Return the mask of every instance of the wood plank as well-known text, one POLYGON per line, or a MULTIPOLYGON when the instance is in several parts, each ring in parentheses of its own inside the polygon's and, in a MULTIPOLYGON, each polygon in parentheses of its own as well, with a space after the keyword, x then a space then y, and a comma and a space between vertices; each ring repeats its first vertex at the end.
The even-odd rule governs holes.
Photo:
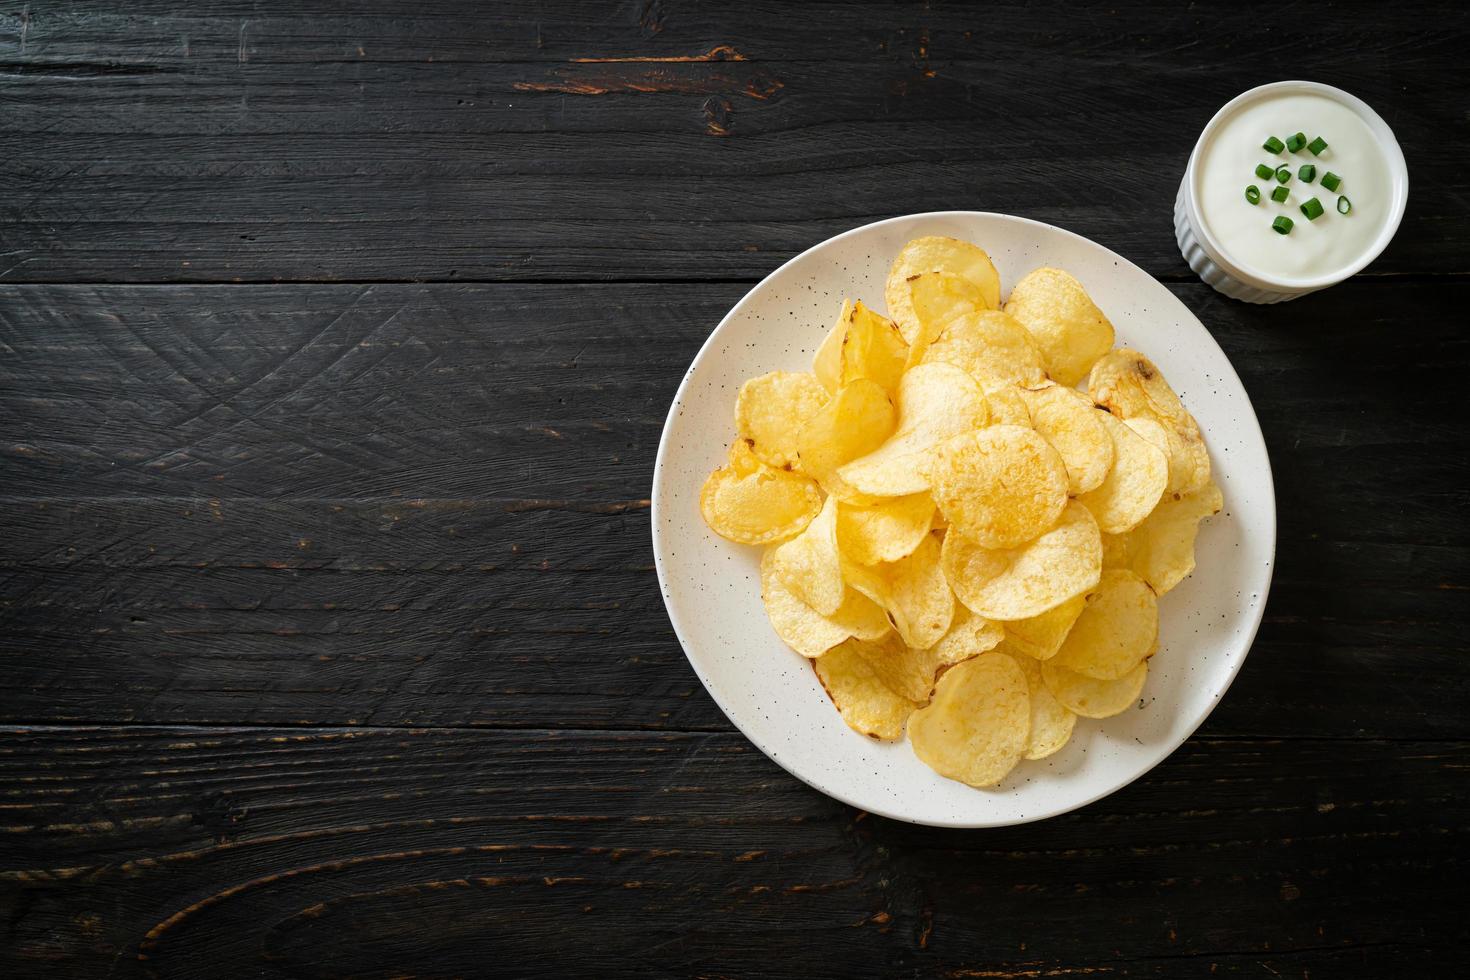
MULTIPOLYGON (((0 485, 0 670, 11 680, 0 718, 11 722, 74 721, 729 729, 686 665, 664 617, 648 550, 648 480, 665 405, 699 343, 741 287, 617 286, 6 287, 0 290, 0 485)), ((1436 382, 1470 368, 1460 320, 1470 285, 1352 284, 1280 309, 1226 303, 1201 285, 1174 287, 1231 353, 1264 422, 1276 470, 1282 532, 1273 597, 1253 658, 1206 730, 1226 735, 1466 737, 1470 665, 1462 656, 1470 550, 1466 407, 1453 385, 1436 382)))
POLYGON ((1333 976, 1382 976, 1392 963, 1447 977, 1460 963, 1468 807, 1454 780, 1470 757, 1467 743, 1193 741, 1148 777, 1090 808, 1039 824, 981 832, 934 831, 860 814, 796 783, 737 736, 529 732, 171 730, 8 731, 0 749, 7 801, 0 813, 0 898, 9 975, 389 977, 405 975, 726 976, 1226 976, 1334 968, 1333 976))
POLYGON ((1410 5, 1388 25, 1348 14, 1320 17, 1312 45, 1262 32, 1263 10, 1240 5, 1211 16, 1170 4, 1096 4, 1069 11, 1061 34, 1057 8, 816 7, 797 13, 756 4, 723 11, 653 3, 589 12, 571 3, 499 5, 487 11, 381 9, 362 16, 286 5, 205 4, 188 10, 154 0, 120 12, 91 3, 64 10, 23 7, 0 24, 0 176, 10 192, 1 206, 0 281, 751 279, 819 240, 867 220, 925 210, 971 207, 1041 217, 1095 238, 1162 275, 1189 277, 1171 237, 1173 186, 1199 129, 1222 102, 1262 77, 1274 77, 1287 50, 1296 74, 1344 84, 1384 110, 1409 152, 1416 184, 1436 191, 1413 199, 1402 231, 1374 273, 1470 273, 1469 177, 1456 152, 1468 125, 1441 69, 1470 39, 1452 4, 1410 5))

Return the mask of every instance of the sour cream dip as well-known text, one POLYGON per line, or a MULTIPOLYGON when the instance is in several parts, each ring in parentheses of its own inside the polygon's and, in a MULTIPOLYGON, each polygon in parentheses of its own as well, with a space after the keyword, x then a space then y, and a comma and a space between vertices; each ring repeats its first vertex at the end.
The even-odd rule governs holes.
POLYGON ((1206 126, 1191 157, 1176 204, 1176 230, 1181 250, 1197 273, 1221 292, 1252 302, 1280 302, 1338 283, 1359 271, 1382 251, 1399 225, 1407 198, 1407 171, 1401 151, 1387 124, 1366 104, 1338 88, 1294 80, 1252 89, 1225 105, 1206 126))

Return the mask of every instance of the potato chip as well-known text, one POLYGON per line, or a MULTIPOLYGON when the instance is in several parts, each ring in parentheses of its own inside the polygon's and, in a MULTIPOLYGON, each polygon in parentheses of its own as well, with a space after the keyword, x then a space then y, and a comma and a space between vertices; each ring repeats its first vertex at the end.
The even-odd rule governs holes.
POLYGON ((1110 349, 1114 341, 1114 327, 1074 277, 1062 270, 1044 267, 1034 270, 1019 281, 1013 289, 1005 305, 1005 311, 1023 325, 1035 339, 1044 356, 1047 373, 1060 384, 1071 387, 1086 377, 1091 366, 1110 349))
POLYGON ((848 588, 841 606, 831 617, 822 616, 791 593, 774 569, 774 548, 768 548, 763 554, 761 564, 761 594, 769 620, 778 636, 797 653, 809 658, 816 658, 832 647, 852 637, 868 640, 876 640, 892 632, 884 611, 871 600, 854 590, 848 588))
POLYGON ((1095 402, 1123 420, 1151 419, 1163 425, 1169 443, 1165 449, 1169 457, 1170 476, 1167 492, 1186 493, 1205 485, 1210 478, 1210 461, 1198 425, 1155 365, 1139 352, 1125 348, 1111 351, 1093 366, 1088 382, 1089 392, 1095 402))
POLYGON ((1111 569, 1131 568, 1131 558, 1130 534, 1107 534, 1102 534, 1103 559, 1102 566, 1105 571, 1111 569))
POLYGON ((1156 595, 1143 579, 1131 570, 1104 571, 1098 587, 1087 595, 1085 607, 1051 663, 1093 678, 1111 680, 1124 676, 1157 649, 1159 618, 1156 595))
POLYGON ((1062 458, 1043 437, 1031 429, 1014 426, 994 426, 957 436, 942 444, 931 468, 934 500, 953 528, 984 548, 1015 548, 1053 527, 1067 503, 1068 477, 1062 458))
POLYGON ((999 311, 988 310, 957 317, 948 322, 923 354, 923 363, 949 362, 966 371, 985 389, 1014 385, 1037 387, 1046 381, 1042 354, 1030 334, 1012 318, 999 311))
POLYGON ((1168 461, 1168 479, 1165 489, 1166 494, 1193 492, 1209 482, 1210 464, 1207 451, 1202 440, 1196 441, 1161 422, 1149 417, 1124 419, 1124 424, 1164 453, 1168 461))
POLYGON ((883 443, 892 432, 896 422, 896 412, 888 395, 880 385, 869 379, 858 379, 840 388, 803 426, 796 440, 796 468, 815 478, 830 492, 839 467, 853 459, 867 454, 883 443))
POLYGON ((917 333, 909 347, 907 361, 909 367, 920 363, 925 352, 949 321, 961 315, 990 309, 983 288, 969 280, 942 272, 929 272, 915 277, 909 282, 913 314, 918 325, 917 333))
POLYGON ((1102 532, 1110 534, 1124 533, 1141 523, 1157 505, 1168 481, 1168 460, 1163 452, 1124 423, 1108 413, 1094 410, 1094 414, 1102 423, 1114 444, 1114 464, 1102 484, 1092 491, 1081 495, 1077 500, 1092 512, 1102 532))
POLYGON ((838 548, 845 559, 865 565, 896 561, 911 553, 929 532, 935 508, 929 493, 919 493, 903 497, 883 498, 871 506, 839 505, 837 519, 838 548))
POLYGON ((829 393, 835 393, 841 385, 842 365, 841 354, 853 308, 853 302, 845 297, 836 321, 829 331, 813 358, 812 373, 829 393))
POLYGON ((1023 757, 1029 760, 1038 760, 1056 753, 1068 742, 1075 727, 1076 714, 1059 702, 1043 681, 1041 665, 1029 656, 1014 651, 1008 640, 996 651, 1012 657, 1025 675, 1030 706, 1030 728, 1023 757))
POLYGON ((939 667, 950 666, 995 648, 1005 637, 1005 632, 1001 625, 971 613, 963 604, 956 604, 950 627, 943 637, 930 649, 939 667))
POLYGON ((1030 707, 1026 676, 1014 658, 994 651, 963 662, 947 670, 940 679, 931 702, 910 715, 909 737, 915 755, 940 774, 980 788, 997 785, 1019 762, 1029 743, 1030 707))
POLYGON ((836 517, 838 502, 834 497, 828 497, 820 512, 798 535, 777 548, 772 559, 775 572, 793 594, 820 614, 829 616, 837 612, 844 600, 846 591, 836 537, 836 517))
POLYGON ((879 739, 896 739, 902 736, 905 722, 917 705, 895 693, 880 679, 867 660, 852 647, 858 641, 848 641, 829 650, 813 662, 819 681, 837 708, 845 723, 858 732, 879 739))
POLYGON ((1000 306, 1000 280, 993 264, 984 250, 975 245, 952 238, 930 236, 914 239, 906 244, 892 264, 885 284, 885 300, 889 314, 897 324, 906 342, 912 345, 923 334, 923 322, 916 308, 915 288, 919 293, 918 302, 924 305, 923 313, 932 319, 951 307, 945 301, 952 295, 972 295, 946 281, 951 278, 963 280, 976 288, 985 308, 996 309, 1000 306), (925 273, 944 273, 945 279, 920 280, 925 273))
POLYGON ((941 553, 941 564, 948 582, 960 600, 974 613, 993 620, 1012 621, 1037 616, 1096 586, 1100 579, 1101 543, 1096 523, 1087 509, 1074 502, 1067 504, 1057 525, 1035 540, 1015 549, 993 550, 982 548, 952 530, 946 534, 941 553))
POLYGON ((899 381, 907 366, 908 345, 893 322, 872 310, 859 301, 854 306, 841 354, 841 384, 848 384, 860 378, 872 379, 890 393, 896 391, 899 381))
POLYGON ((850 585, 885 609, 895 628, 906 644, 917 649, 925 649, 937 643, 949 629, 953 617, 954 597, 940 566, 940 543, 935 535, 928 534, 911 554, 895 562, 871 566, 846 564, 843 570, 850 585))
POLYGON ((1101 485, 1112 467, 1114 459, 1114 444, 1090 399, 1074 388, 1051 385, 1036 390, 1016 389, 1030 413, 1030 424, 1060 455, 1066 467, 1069 493, 1074 496, 1086 493, 1101 485))
POLYGON ((816 484, 806 476, 765 466, 751 454, 743 440, 737 440, 730 452, 731 464, 712 472, 701 488, 699 506, 706 524, 719 535, 737 543, 755 545, 775 543, 797 535, 816 517, 822 507, 821 496, 816 484))
POLYGON ((1224 500, 1218 487, 1212 483, 1192 493, 1179 495, 1166 495, 1151 515, 1128 535, 1129 565, 1146 581, 1156 594, 1162 595, 1176 586, 1195 568, 1194 546, 1200 520, 1220 512, 1224 500))
POLYGON ((897 634, 890 633, 887 637, 875 642, 854 642, 849 646, 866 660, 876 676, 893 692, 914 702, 923 703, 929 700, 940 664, 932 649, 921 650, 908 647, 897 634))
POLYGON ((1114 680, 1097 679, 1061 667, 1050 661, 1041 664, 1042 675, 1047 687, 1061 704, 1080 716, 1097 719, 1110 717, 1129 709, 1137 700, 1147 676, 1148 661, 1144 660, 1122 677, 1114 680))
POLYGON ((739 390, 736 405, 736 424, 738 435, 746 440, 752 453, 768 465, 778 468, 788 468, 796 461, 798 437, 804 425, 828 400, 827 392, 813 374, 776 371, 746 381, 739 390))
POLYGON ((1085 595, 1076 595, 1048 611, 1026 619, 1010 621, 1003 624, 1008 649, 1018 652, 1037 660, 1047 660, 1056 655, 1062 643, 1085 606, 1085 595))
POLYGON ((837 472, 841 479, 859 493, 875 496, 903 496, 929 490, 929 464, 938 444, 954 435, 983 426, 988 418, 985 396, 972 379, 961 370, 949 364, 918 365, 903 375, 895 399, 898 417, 896 430, 876 450, 845 465, 837 472))
POLYGON ((1029 410, 1021 394, 1022 390, 1019 386, 1003 386, 990 389, 985 393, 989 410, 989 421, 991 425, 1005 424, 1032 427, 1032 421, 1029 410))

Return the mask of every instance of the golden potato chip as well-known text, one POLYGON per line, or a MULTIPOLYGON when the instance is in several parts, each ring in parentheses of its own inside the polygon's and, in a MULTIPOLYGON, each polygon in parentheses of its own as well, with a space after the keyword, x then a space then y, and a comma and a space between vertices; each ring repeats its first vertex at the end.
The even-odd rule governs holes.
POLYGON ((736 425, 738 434, 747 441, 751 452, 768 465, 778 468, 790 467, 796 461, 798 437, 804 425, 828 400, 827 392, 813 374, 776 371, 748 380, 740 387, 736 404, 736 425))
POLYGON ((892 691, 877 675, 867 660, 853 648, 854 641, 848 641, 829 650, 813 662, 819 681, 837 708, 845 723, 858 732, 879 739, 898 739, 903 733, 905 721, 917 705, 892 691))
POLYGON ((913 314, 918 326, 916 336, 909 346, 907 362, 909 366, 920 363, 929 346, 949 321, 960 315, 990 309, 984 289, 970 280, 940 272, 932 272, 919 275, 909 281, 913 314))
POLYGON ((832 615, 841 607, 846 591, 836 537, 836 517, 838 502, 834 497, 828 497, 820 512, 798 535, 777 548, 772 559, 775 572, 794 595, 822 615, 832 615))
POLYGON ((1005 638, 1005 632, 1000 623, 992 622, 972 613, 962 604, 956 604, 950 628, 945 634, 930 650, 938 667, 950 666, 995 648, 1005 638))
POLYGON ((1056 753, 1068 742, 1075 727, 1076 714, 1060 703, 1045 684, 1040 664, 1028 656, 1012 650, 1008 640, 996 651, 1012 657, 1025 675, 1030 706, 1030 729, 1023 757, 1029 760, 1038 760, 1056 753))
POLYGON ((898 417, 896 430, 876 450, 841 467, 838 474, 844 482, 859 493, 875 496, 903 496, 928 490, 930 485, 929 466, 938 444, 958 433, 969 431, 985 424, 987 417, 985 396, 972 379, 961 370, 949 364, 919 365, 906 372, 901 381, 895 399, 898 417))
POLYGON ((1198 425, 1154 364, 1139 352, 1125 348, 1111 351, 1093 366, 1088 382, 1089 392, 1095 402, 1123 420, 1151 419, 1163 425, 1168 441, 1167 451, 1170 473, 1167 492, 1186 493, 1205 485, 1210 478, 1210 461, 1198 425))
POLYGON ((940 665, 932 649, 920 650, 908 647, 898 635, 891 633, 886 637, 875 642, 854 642, 849 646, 866 660, 876 676, 891 690, 902 697, 920 703, 928 701, 935 682, 935 677, 940 665))
POLYGON ((1124 424, 1164 453, 1168 462, 1168 479, 1164 494, 1180 494, 1192 492, 1209 482, 1210 463, 1207 450, 1201 438, 1193 439, 1182 434, 1166 424, 1149 417, 1124 419, 1124 424))
POLYGON ((932 319, 950 307, 944 301, 951 295, 972 295, 943 280, 919 278, 927 273, 943 273, 945 277, 963 280, 977 289, 985 308, 999 308, 1000 283, 999 276, 988 255, 978 246, 952 238, 929 236, 915 239, 906 244, 892 264, 885 284, 885 300, 889 314, 897 324, 906 342, 912 345, 923 333, 923 321, 915 307, 915 288, 919 293, 918 302, 925 305, 924 314, 932 319))
POLYGON ((1200 520, 1221 512, 1223 500, 1219 487, 1211 483, 1198 490, 1187 494, 1165 496, 1151 515, 1128 535, 1129 565, 1146 581, 1156 594, 1163 595, 1188 576, 1195 566, 1194 546, 1200 520))
POLYGON ((1008 650, 1018 652, 1037 660, 1047 660, 1055 656, 1065 638, 1085 606, 1085 595, 1076 595, 1059 605, 1036 616, 1003 623, 1008 650))
POLYGON ((1019 426, 994 426, 959 435, 942 444, 931 468, 934 500, 953 528, 984 548, 1014 548, 1035 538, 1055 524, 1067 502, 1068 477, 1062 458, 1038 432, 1019 426))
POLYGON ((716 470, 707 478, 700 491, 700 511, 707 525, 719 535, 737 543, 755 545, 775 543, 797 535, 816 517, 822 506, 820 493, 815 482, 802 475, 765 466, 748 453, 743 442, 738 439, 731 451, 731 464, 716 470))
POLYGON ((1078 715, 1096 719, 1110 717, 1128 709, 1137 701, 1147 675, 1148 661, 1144 660, 1121 678, 1110 680, 1097 679, 1061 667, 1050 661, 1041 664, 1042 675, 1047 687, 1061 704, 1078 715))
POLYGON ((1023 389, 1018 386, 1003 386, 990 389, 985 393, 989 410, 989 421, 991 425, 1006 424, 1032 428, 1032 421, 1029 410, 1021 393, 1023 389))
POLYGON ((1037 616, 1098 585, 1101 569, 1101 542, 1096 523, 1085 507, 1073 502, 1067 505, 1057 525, 1031 542, 1014 549, 990 550, 975 544, 952 530, 946 534, 941 553, 941 563, 948 582, 960 600, 972 611, 985 618, 1002 621, 1022 620, 1037 616))
POLYGON ((828 490, 839 482, 834 479, 840 466, 872 451, 882 444, 892 432, 896 422, 896 412, 888 395, 880 385, 869 379, 857 379, 839 389, 802 427, 795 443, 797 469, 815 478, 828 490))
POLYGON ((1046 381, 1042 355, 1031 335, 1013 319, 999 311, 987 310, 958 316, 948 322, 923 354, 922 363, 951 363, 966 371, 985 389, 1015 385, 1035 388, 1046 381))
POLYGON ((773 558, 776 548, 768 548, 763 554, 761 564, 761 594, 769 620, 778 636, 797 653, 809 658, 816 658, 832 647, 852 637, 875 641, 892 631, 884 611, 871 600, 854 590, 848 589, 839 610, 830 617, 823 616, 792 594, 775 571, 773 558))
POLYGON ((1030 414, 1030 424, 1060 455, 1066 467, 1069 493, 1074 497, 1100 487, 1113 465, 1114 457, 1113 441, 1099 417, 1103 414, 1096 410, 1089 398, 1074 388, 1051 385, 1035 390, 1017 389, 1030 414))
POLYGON ((1132 563, 1130 540, 1131 534, 1107 534, 1102 534, 1103 560, 1102 565, 1104 570, 1130 568, 1132 563))
POLYGON ((935 534, 928 534, 910 554, 895 562, 871 566, 847 563, 843 570, 850 585, 885 609, 895 628, 906 644, 917 649, 925 649, 937 643, 950 628, 954 607, 954 597, 940 566, 940 544, 935 534))
POLYGON ((950 667, 939 680, 931 703, 910 715, 909 738, 915 755, 939 774, 981 788, 998 784, 1016 766, 1029 744, 1030 708, 1026 677, 1014 658, 994 651, 950 667))
POLYGON ((907 366, 908 345, 893 322, 872 310, 859 301, 854 306, 841 354, 841 384, 848 384, 860 378, 872 379, 890 393, 896 391, 899 381, 907 366))
POLYGON ((1159 619, 1156 595, 1143 579, 1131 570, 1103 571, 1098 587, 1087 595, 1085 607, 1051 663, 1096 679, 1112 680, 1119 678, 1130 672, 1138 663, 1155 652, 1157 647, 1159 619))
POLYGON ((1071 387, 1086 377, 1094 362, 1108 352, 1114 341, 1114 328, 1075 278, 1064 271, 1053 268, 1038 268, 1022 278, 1013 288, 1004 310, 1023 325, 1035 339, 1044 356, 1047 373, 1060 384, 1071 387))
POLYGON ((1114 444, 1114 464, 1102 484, 1095 489, 1078 497, 1078 501, 1092 511, 1101 531, 1110 534, 1120 534, 1130 530, 1145 519, 1158 503, 1168 481, 1168 460, 1162 451, 1121 421, 1108 413, 1094 410, 1094 414, 1102 423, 1114 444))
POLYGON ((812 373, 829 393, 835 393, 841 385, 842 367, 842 350, 853 308, 852 300, 845 298, 837 319, 814 355, 812 373))
POLYGON ((871 506, 840 505, 838 509, 837 530, 839 549, 845 559, 865 565, 896 561, 910 554, 922 541, 929 532, 935 508, 932 498, 925 492, 902 497, 882 498, 871 506))

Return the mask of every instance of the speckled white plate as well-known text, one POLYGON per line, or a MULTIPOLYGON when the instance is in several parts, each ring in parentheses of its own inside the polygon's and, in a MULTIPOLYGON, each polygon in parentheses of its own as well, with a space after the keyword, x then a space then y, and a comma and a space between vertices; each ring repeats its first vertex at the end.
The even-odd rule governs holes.
POLYGON ((784 264, 748 293, 722 320, 691 365, 669 412, 656 461, 652 497, 653 543, 659 579, 673 627, 697 676, 731 721, 770 758, 816 789, 864 810, 911 822, 954 827, 998 826, 1042 819, 1088 804, 1142 776, 1182 743, 1205 719, 1242 665, 1261 619, 1271 576, 1275 542, 1275 502, 1268 456, 1250 401, 1228 359, 1198 319, 1162 285, 1124 258, 1080 236, 1036 221, 994 213, 942 212, 897 218, 864 226, 825 241, 784 264), (808 661, 784 646, 768 624, 759 595, 759 549, 729 543, 706 529, 698 510, 698 490, 733 438, 733 398, 743 379, 777 369, 806 370, 844 295, 881 307, 888 263, 908 239, 933 233, 973 241, 990 251, 1005 289, 1038 265, 1061 266, 1076 275, 1117 327, 1119 344, 1139 348, 1157 363, 1199 421, 1206 435, 1226 509, 1200 529, 1196 573, 1161 600, 1161 640, 1138 709, 1103 721, 1079 719, 1071 744, 1048 760, 1021 763, 1000 787, 981 791, 941 777, 918 761, 907 742, 880 743, 847 729, 825 695, 808 661))

